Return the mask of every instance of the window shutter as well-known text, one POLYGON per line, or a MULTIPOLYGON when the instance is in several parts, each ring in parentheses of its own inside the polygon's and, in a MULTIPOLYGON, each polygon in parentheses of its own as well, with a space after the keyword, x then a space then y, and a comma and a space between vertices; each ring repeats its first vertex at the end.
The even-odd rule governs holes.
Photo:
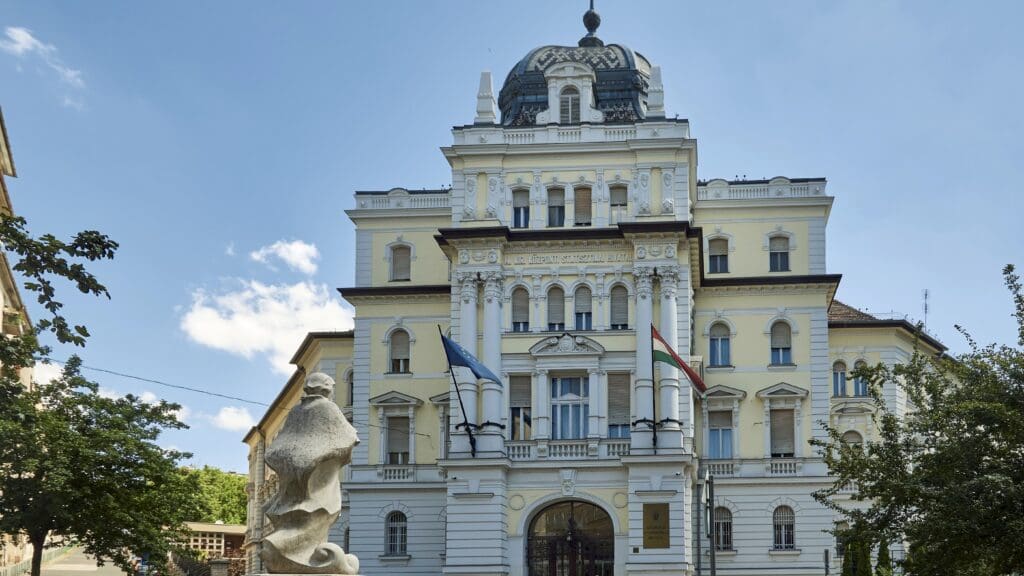
POLYGON ((406 246, 397 246, 392 249, 392 279, 399 280, 405 280, 410 278, 410 265, 411 255, 410 248, 406 246))
POLYGON ((609 373, 607 377, 608 381, 608 425, 628 425, 630 414, 630 375, 627 373, 609 373))
POLYGON ((620 186, 610 188, 610 204, 613 206, 623 206, 627 205, 627 188, 620 186))
POLYGON ((794 415, 792 410, 771 410, 771 453, 794 453, 794 415))
POLYGON ((565 200, 564 190, 559 188, 560 189, 552 189, 548 191, 548 206, 564 206, 565 200))
POLYGON ((529 322, 529 297, 527 291, 523 288, 517 288, 513 291, 512 300, 512 322, 529 322))
POLYGON ((547 315, 549 324, 561 324, 565 322, 564 305, 564 293, 561 288, 555 287, 548 291, 547 304, 547 315))
POLYGON ((789 239, 786 237, 780 236, 770 237, 769 246, 769 250, 772 252, 788 252, 789 248, 789 239))
POLYGON ((390 342, 391 348, 391 359, 405 359, 409 358, 409 336, 404 330, 397 330, 391 334, 390 342))
POLYGON ((710 338, 730 338, 730 332, 729 328, 725 325, 721 323, 717 323, 711 326, 710 333, 710 338))
POLYGON ((591 197, 591 190, 588 188, 578 188, 574 190, 574 204, 575 224, 591 223, 592 202, 591 197))
POLYGON ((388 417, 386 420, 388 429, 387 430, 388 452, 408 452, 409 444, 409 419, 406 417, 388 417))
POLYGON ((732 428, 732 411, 709 411, 708 414, 709 423, 709 428, 719 428, 717 429, 726 428, 732 428))
POLYGON ((525 190, 518 190, 513 192, 513 207, 527 207, 529 204, 529 192, 525 190))
POLYGON ((510 378, 510 407, 531 407, 531 377, 528 375, 512 375, 510 378))
POLYGON ((592 310, 592 297, 590 289, 584 286, 577 289, 574 300, 575 313, 590 313, 592 310))
POLYGON ((625 287, 619 285, 611 288, 610 298, 611 324, 624 325, 628 324, 628 294, 625 287))
POLYGON ((771 348, 791 348, 791 331, 790 327, 787 323, 780 321, 772 325, 771 332, 771 348))
POLYGON ((709 241, 709 252, 711 256, 728 255, 728 240, 722 239, 715 239, 709 241))

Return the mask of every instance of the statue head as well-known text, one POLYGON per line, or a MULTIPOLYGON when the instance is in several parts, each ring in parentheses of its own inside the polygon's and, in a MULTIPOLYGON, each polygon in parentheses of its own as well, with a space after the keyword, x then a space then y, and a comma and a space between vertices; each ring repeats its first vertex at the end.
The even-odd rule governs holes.
POLYGON ((320 396, 328 399, 333 400, 335 384, 334 380, 329 376, 321 372, 314 372, 307 376, 303 389, 305 396, 320 396))

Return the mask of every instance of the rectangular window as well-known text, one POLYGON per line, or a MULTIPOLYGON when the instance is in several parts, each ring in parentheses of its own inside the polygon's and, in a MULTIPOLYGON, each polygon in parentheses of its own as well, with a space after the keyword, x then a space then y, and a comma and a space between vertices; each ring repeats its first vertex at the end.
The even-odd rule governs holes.
POLYGON ((718 366, 730 366, 730 341, 728 337, 712 337, 710 340, 710 355, 709 366, 713 367, 718 366))
POLYGON ((770 271, 776 272, 789 271, 789 238, 782 236, 777 236, 769 239, 770 263, 770 271))
POLYGON ((788 409, 784 410, 770 410, 770 436, 771 456, 774 458, 794 457, 794 414, 793 410, 788 409))
POLYGON ((577 439, 586 438, 588 431, 589 407, 589 383, 587 379, 578 377, 556 377, 551 380, 551 415, 552 439, 577 439))
POLYGON ((789 271, 789 252, 772 252, 770 255, 770 271, 774 272, 789 271))
POLYGON ((525 206, 521 207, 513 207, 513 228, 529 228, 529 218, 530 210, 529 206, 525 206))
POLYGON ((733 434, 732 411, 710 411, 708 413, 709 423, 709 458, 714 459, 732 459, 733 434))
POLYGON ((588 188, 576 188, 574 191, 574 226, 590 226, 592 209, 591 190, 588 188))
POLYGON ((709 257, 709 262, 710 268, 709 273, 728 273, 728 255, 713 255, 709 257))
POLYGON ((626 187, 622 186, 614 186, 610 188, 610 225, 615 225, 627 219, 627 208, 628 196, 626 187))
POLYGON ((409 419, 406 417, 387 417, 385 421, 387 426, 386 434, 387 444, 387 464, 394 465, 409 464, 409 419))
POLYGON ((548 192, 548 227, 564 227, 565 209, 564 191, 560 189, 555 189, 548 192))
POLYGON ((608 438, 630 438, 630 375, 626 373, 609 373, 607 377, 608 390, 607 394, 608 434, 608 438))
POLYGON ((510 419, 511 423, 510 440, 530 440, 532 431, 531 406, 531 386, 532 380, 529 375, 511 375, 510 380, 510 419))
POLYGON ((708 241, 709 257, 709 273, 728 273, 728 239, 718 238, 708 241))
POLYGON ((787 347, 772 347, 771 356, 771 363, 774 365, 783 365, 792 364, 791 348, 787 347))

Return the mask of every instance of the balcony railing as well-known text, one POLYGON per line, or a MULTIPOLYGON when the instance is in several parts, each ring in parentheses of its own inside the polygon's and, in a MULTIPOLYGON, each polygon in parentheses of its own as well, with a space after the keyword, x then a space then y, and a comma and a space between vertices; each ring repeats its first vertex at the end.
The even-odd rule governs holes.
POLYGON ((799 474, 800 470, 800 461, 793 459, 779 459, 769 459, 767 462, 767 472, 772 476, 795 476, 799 474))
POLYGON ((708 472, 711 476, 718 477, 730 477, 734 475, 735 471, 734 462, 730 460, 718 461, 711 460, 706 462, 705 465, 708 472))
POLYGON ((553 441, 548 444, 548 457, 551 459, 582 459, 587 458, 588 454, 587 440, 575 440, 573 441, 553 441))
POLYGON ((541 459, 558 460, 619 458, 629 454, 630 446, 630 439, 602 439, 596 444, 591 440, 553 440, 545 442, 546 454, 543 458, 538 455, 537 444, 536 440, 522 441, 506 441, 505 447, 508 458, 516 461, 537 460, 541 459), (593 450, 594 445, 597 449, 593 450))
POLYGON ((405 481, 413 478, 414 474, 413 468, 411 466, 403 465, 387 465, 382 467, 382 476, 384 481, 405 481))

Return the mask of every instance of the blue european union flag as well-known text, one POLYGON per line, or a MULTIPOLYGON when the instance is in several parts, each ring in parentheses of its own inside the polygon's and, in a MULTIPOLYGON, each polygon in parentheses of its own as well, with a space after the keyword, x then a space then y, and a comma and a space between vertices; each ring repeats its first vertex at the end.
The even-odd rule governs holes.
POLYGON ((446 337, 442 334, 441 336, 449 364, 469 368, 477 378, 491 380, 497 383, 501 384, 502 380, 464 348, 457 343, 446 337))

